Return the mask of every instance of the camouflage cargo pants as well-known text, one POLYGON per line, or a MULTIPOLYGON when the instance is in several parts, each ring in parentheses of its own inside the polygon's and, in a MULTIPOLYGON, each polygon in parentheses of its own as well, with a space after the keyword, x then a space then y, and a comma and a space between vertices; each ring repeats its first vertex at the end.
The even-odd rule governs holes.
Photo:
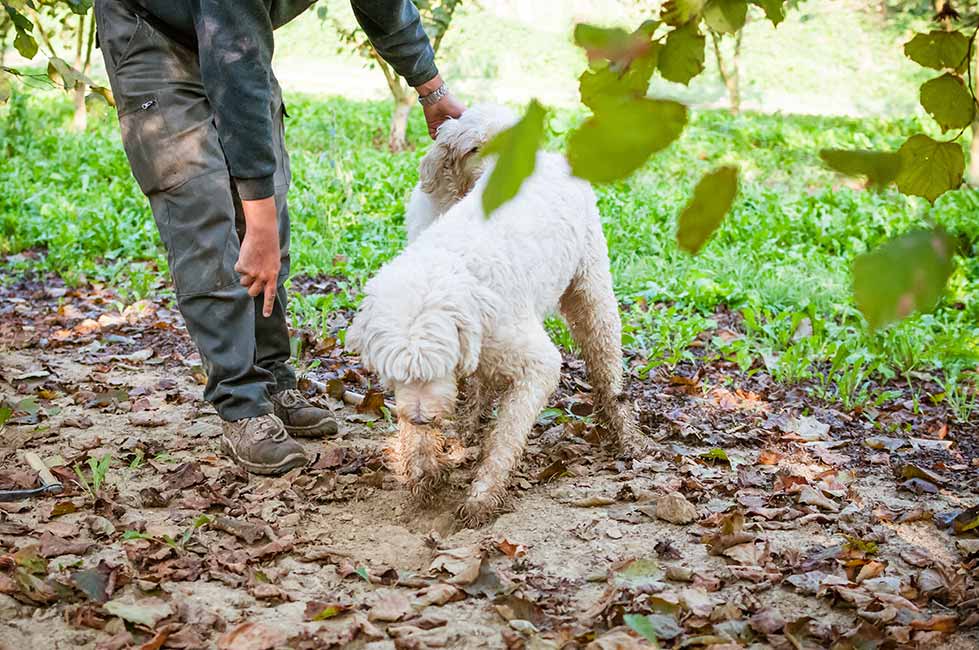
POLYGON ((189 332, 203 358, 208 379, 204 394, 225 420, 236 420, 272 412, 269 393, 294 387, 297 379, 289 366, 290 350, 286 311, 286 293, 282 284, 289 274, 289 225, 286 196, 290 180, 289 158, 285 148, 283 119, 286 111, 276 82, 270 109, 274 117, 277 167, 274 178, 282 261, 276 305, 271 318, 261 316, 262 296, 250 298, 234 270, 245 229, 241 203, 218 137, 213 114, 204 89, 196 53, 163 35, 117 0, 95 0, 95 10, 101 50, 116 102, 123 143, 133 174, 149 202, 167 254, 179 306, 189 332))

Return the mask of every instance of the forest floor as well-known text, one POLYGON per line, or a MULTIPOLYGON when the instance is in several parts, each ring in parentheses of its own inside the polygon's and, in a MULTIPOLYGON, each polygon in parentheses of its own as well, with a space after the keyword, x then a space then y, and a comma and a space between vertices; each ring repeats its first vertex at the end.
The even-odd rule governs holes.
MULTIPOLYGON (((0 285, 0 436, 0 490, 32 487, 37 479, 20 452, 36 451, 66 487, 61 494, 0 504, 0 648, 18 650, 76 648, 205 648, 252 650, 279 648, 637 648, 658 647, 765 648, 979 648, 979 437, 975 423, 956 424, 945 409, 910 396, 887 411, 866 407, 847 414, 812 401, 804 390, 779 387, 762 373, 746 374, 724 361, 688 362, 631 382, 643 426, 659 451, 644 459, 617 459, 594 423, 581 361, 567 355, 561 387, 536 427, 506 511, 483 529, 462 529, 453 515, 466 486, 469 465, 461 467, 439 502, 425 509, 412 506, 383 461, 391 424, 383 410, 357 412, 316 389, 334 378, 357 392, 370 392, 369 377, 330 340, 306 340, 307 360, 319 359, 301 386, 343 422, 339 439, 304 443, 318 456, 311 466, 279 478, 248 477, 218 453, 220 421, 200 396, 203 371, 177 313, 146 300, 119 311, 112 293, 95 285, 71 290, 52 277, 32 277, 0 285)), ((735 317, 718 313, 720 335, 738 336, 735 317)))

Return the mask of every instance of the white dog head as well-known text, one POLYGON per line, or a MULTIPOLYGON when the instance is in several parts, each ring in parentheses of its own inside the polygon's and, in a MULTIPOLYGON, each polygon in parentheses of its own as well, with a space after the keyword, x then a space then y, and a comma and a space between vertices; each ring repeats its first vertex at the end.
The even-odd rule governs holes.
POLYGON ((469 192, 485 170, 489 160, 479 155, 480 150, 491 138, 516 123, 516 116, 508 109, 494 105, 476 105, 466 111, 460 118, 447 120, 439 128, 435 143, 421 160, 419 172, 420 188, 432 201, 437 215, 443 213, 469 192))
POLYGON ((459 273, 453 270, 426 275, 418 274, 418 259, 402 257, 395 260, 367 284, 365 298, 346 335, 347 348, 360 354, 362 363, 381 378, 384 385, 395 391, 399 420, 419 425, 435 424, 451 417, 455 408, 457 378, 474 373, 478 363, 482 336, 482 326, 477 296, 458 280, 459 273))

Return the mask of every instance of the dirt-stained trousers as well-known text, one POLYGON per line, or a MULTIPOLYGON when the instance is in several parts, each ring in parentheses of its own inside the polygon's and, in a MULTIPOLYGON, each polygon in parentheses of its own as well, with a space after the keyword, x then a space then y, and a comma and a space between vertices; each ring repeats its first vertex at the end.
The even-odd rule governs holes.
POLYGON ((289 366, 290 348, 283 283, 289 273, 289 225, 286 196, 290 181, 289 159, 284 145, 284 107, 278 85, 273 78, 273 98, 269 108, 274 118, 276 151, 275 192, 281 250, 281 268, 274 312, 269 318, 262 317, 262 296, 251 298, 234 268, 246 229, 241 203, 219 140, 214 117, 204 89, 196 53, 163 35, 117 0, 95 0, 95 10, 100 46, 116 103, 124 146, 133 174, 149 202, 167 254, 179 307, 189 332, 201 354, 208 377, 204 395, 224 420, 236 420, 272 412, 269 394, 296 386, 295 374, 289 366))

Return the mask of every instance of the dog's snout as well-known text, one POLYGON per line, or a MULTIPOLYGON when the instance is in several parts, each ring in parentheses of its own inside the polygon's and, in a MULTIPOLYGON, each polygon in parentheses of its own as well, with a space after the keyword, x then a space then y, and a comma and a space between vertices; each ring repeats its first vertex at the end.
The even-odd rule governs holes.
POLYGON ((420 414, 415 414, 410 419, 411 424, 418 426, 422 426, 427 425, 431 423, 431 419, 424 416, 420 414))

